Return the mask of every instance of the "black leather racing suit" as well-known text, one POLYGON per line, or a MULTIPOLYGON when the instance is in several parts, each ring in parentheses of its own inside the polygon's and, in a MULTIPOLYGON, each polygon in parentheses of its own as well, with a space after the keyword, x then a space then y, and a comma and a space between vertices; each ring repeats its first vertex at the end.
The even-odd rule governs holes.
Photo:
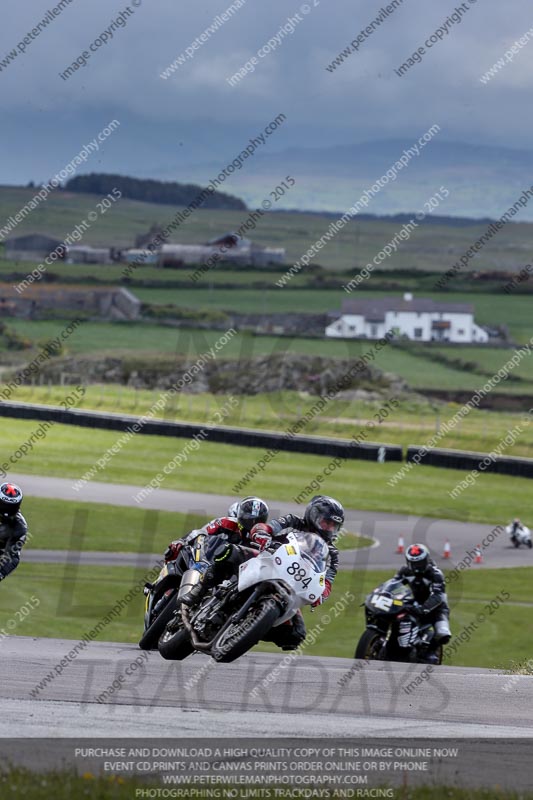
POLYGON ((411 587, 415 599, 421 606, 421 621, 431 623, 435 630, 435 644, 445 644, 450 640, 449 619, 450 614, 445 587, 445 578, 443 572, 430 560, 424 574, 416 575, 409 567, 405 566, 400 569, 394 577, 400 579, 411 587))
POLYGON ((25 518, 19 510, 16 515, 10 516, 6 515, 0 516, 0 580, 2 580, 14 570, 19 565, 20 559, 20 553, 27 539, 28 527, 25 518))

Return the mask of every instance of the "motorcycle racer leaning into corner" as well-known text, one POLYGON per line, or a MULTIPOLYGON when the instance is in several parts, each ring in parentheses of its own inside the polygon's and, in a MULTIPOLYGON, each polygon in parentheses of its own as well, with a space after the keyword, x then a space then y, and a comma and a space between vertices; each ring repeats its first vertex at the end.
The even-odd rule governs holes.
POLYGON ((25 519, 19 509, 23 498, 23 493, 17 485, 7 482, 0 484, 0 582, 18 567, 20 560, 20 553, 27 539, 28 527, 25 519))
POLYGON ((438 656, 434 651, 437 646, 446 644, 450 641, 451 635, 449 624, 449 610, 445 588, 445 578, 443 572, 438 568, 430 557, 429 549, 423 544, 412 544, 407 549, 405 555, 406 565, 400 568, 394 577, 401 580, 410 586, 418 606, 417 611, 422 621, 430 623, 434 627, 435 635, 425 660, 430 664, 439 664, 438 656))
MULTIPOLYGON (((344 510, 341 504, 331 497, 320 495, 313 498, 306 507, 303 518, 290 513, 268 523, 262 519, 250 528, 249 539, 250 546, 231 546, 225 537, 218 538, 210 552, 210 565, 204 573, 203 581, 181 599, 183 603, 190 604, 195 602, 208 590, 236 572, 241 563, 256 555, 271 544, 275 540, 283 540, 287 529, 312 532, 320 536, 327 543, 329 555, 323 595, 312 606, 319 606, 329 596, 338 567, 339 555, 334 543, 344 522, 344 510)), ((292 618, 282 625, 273 628, 262 640, 272 642, 284 650, 296 650, 306 638, 306 628, 302 615, 299 610, 292 618)), ((239 512, 251 502, 259 498, 248 498, 240 503, 239 512)))
MULTIPOLYGON (((202 530, 210 536, 225 534, 229 542, 235 544, 248 544, 250 531, 255 524, 266 522, 269 512, 268 506, 258 497, 247 497, 240 501, 234 502, 228 510, 228 516, 217 518, 208 523, 202 530)), ((165 552, 164 557, 166 563, 177 559, 183 547, 188 544, 196 538, 198 531, 193 531, 181 539, 172 541, 165 552)))

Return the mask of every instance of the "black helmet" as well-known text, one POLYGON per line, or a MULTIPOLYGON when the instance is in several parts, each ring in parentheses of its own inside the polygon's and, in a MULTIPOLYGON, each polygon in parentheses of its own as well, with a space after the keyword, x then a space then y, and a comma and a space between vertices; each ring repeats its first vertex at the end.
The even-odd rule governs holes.
POLYGON ((407 565, 412 571, 414 574, 419 575, 424 573, 428 566, 430 559, 430 554, 428 548, 423 544, 418 544, 414 543, 408 547, 405 554, 407 565))
POLYGON ((336 500, 328 496, 314 496, 307 506, 304 513, 304 522, 309 530, 317 533, 329 543, 335 540, 344 522, 344 510, 342 505, 336 500))
POLYGON ((21 489, 15 484, 5 482, 0 487, 0 514, 6 516, 14 516, 19 510, 23 497, 21 489))
POLYGON ((268 520, 269 510, 267 504, 259 498, 254 496, 250 496, 243 499, 239 504, 236 516, 240 524, 245 531, 249 532, 254 525, 258 523, 264 523, 268 520))

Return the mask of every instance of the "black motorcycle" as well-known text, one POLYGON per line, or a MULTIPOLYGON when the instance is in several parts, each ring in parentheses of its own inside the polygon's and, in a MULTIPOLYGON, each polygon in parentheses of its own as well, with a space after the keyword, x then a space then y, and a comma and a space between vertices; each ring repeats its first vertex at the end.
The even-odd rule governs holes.
POLYGON ((358 659, 394 661, 417 663, 427 663, 426 656, 429 651, 436 654, 439 664, 442 664, 443 650, 442 645, 431 647, 435 635, 433 627, 430 623, 420 624, 419 606, 416 602, 410 586, 405 584, 401 579, 394 578, 385 582, 368 595, 365 601, 366 628, 359 640, 354 657, 358 659))
POLYGON ((162 568, 156 580, 151 584, 146 584, 144 590, 145 598, 144 632, 139 642, 139 648, 146 650, 152 650, 157 649, 159 639, 177 609, 177 598, 183 575, 188 567, 189 559, 193 559, 201 550, 205 534, 200 532, 196 538, 192 538, 190 543, 184 546, 175 560, 165 564, 162 568))

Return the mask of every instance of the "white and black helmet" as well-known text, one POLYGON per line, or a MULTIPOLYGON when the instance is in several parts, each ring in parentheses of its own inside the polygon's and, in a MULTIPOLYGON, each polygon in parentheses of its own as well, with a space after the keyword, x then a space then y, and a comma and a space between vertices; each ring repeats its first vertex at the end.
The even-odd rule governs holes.
POLYGON ((430 561, 430 554, 428 549, 424 544, 416 543, 411 545, 407 548, 405 556, 407 565, 412 571, 415 574, 423 574, 426 570, 430 561))
POLYGON ((250 532, 253 526, 259 523, 264 523, 268 521, 269 509, 266 503, 258 497, 251 496, 243 499, 239 504, 238 510, 236 515, 239 523, 246 532, 250 532))

